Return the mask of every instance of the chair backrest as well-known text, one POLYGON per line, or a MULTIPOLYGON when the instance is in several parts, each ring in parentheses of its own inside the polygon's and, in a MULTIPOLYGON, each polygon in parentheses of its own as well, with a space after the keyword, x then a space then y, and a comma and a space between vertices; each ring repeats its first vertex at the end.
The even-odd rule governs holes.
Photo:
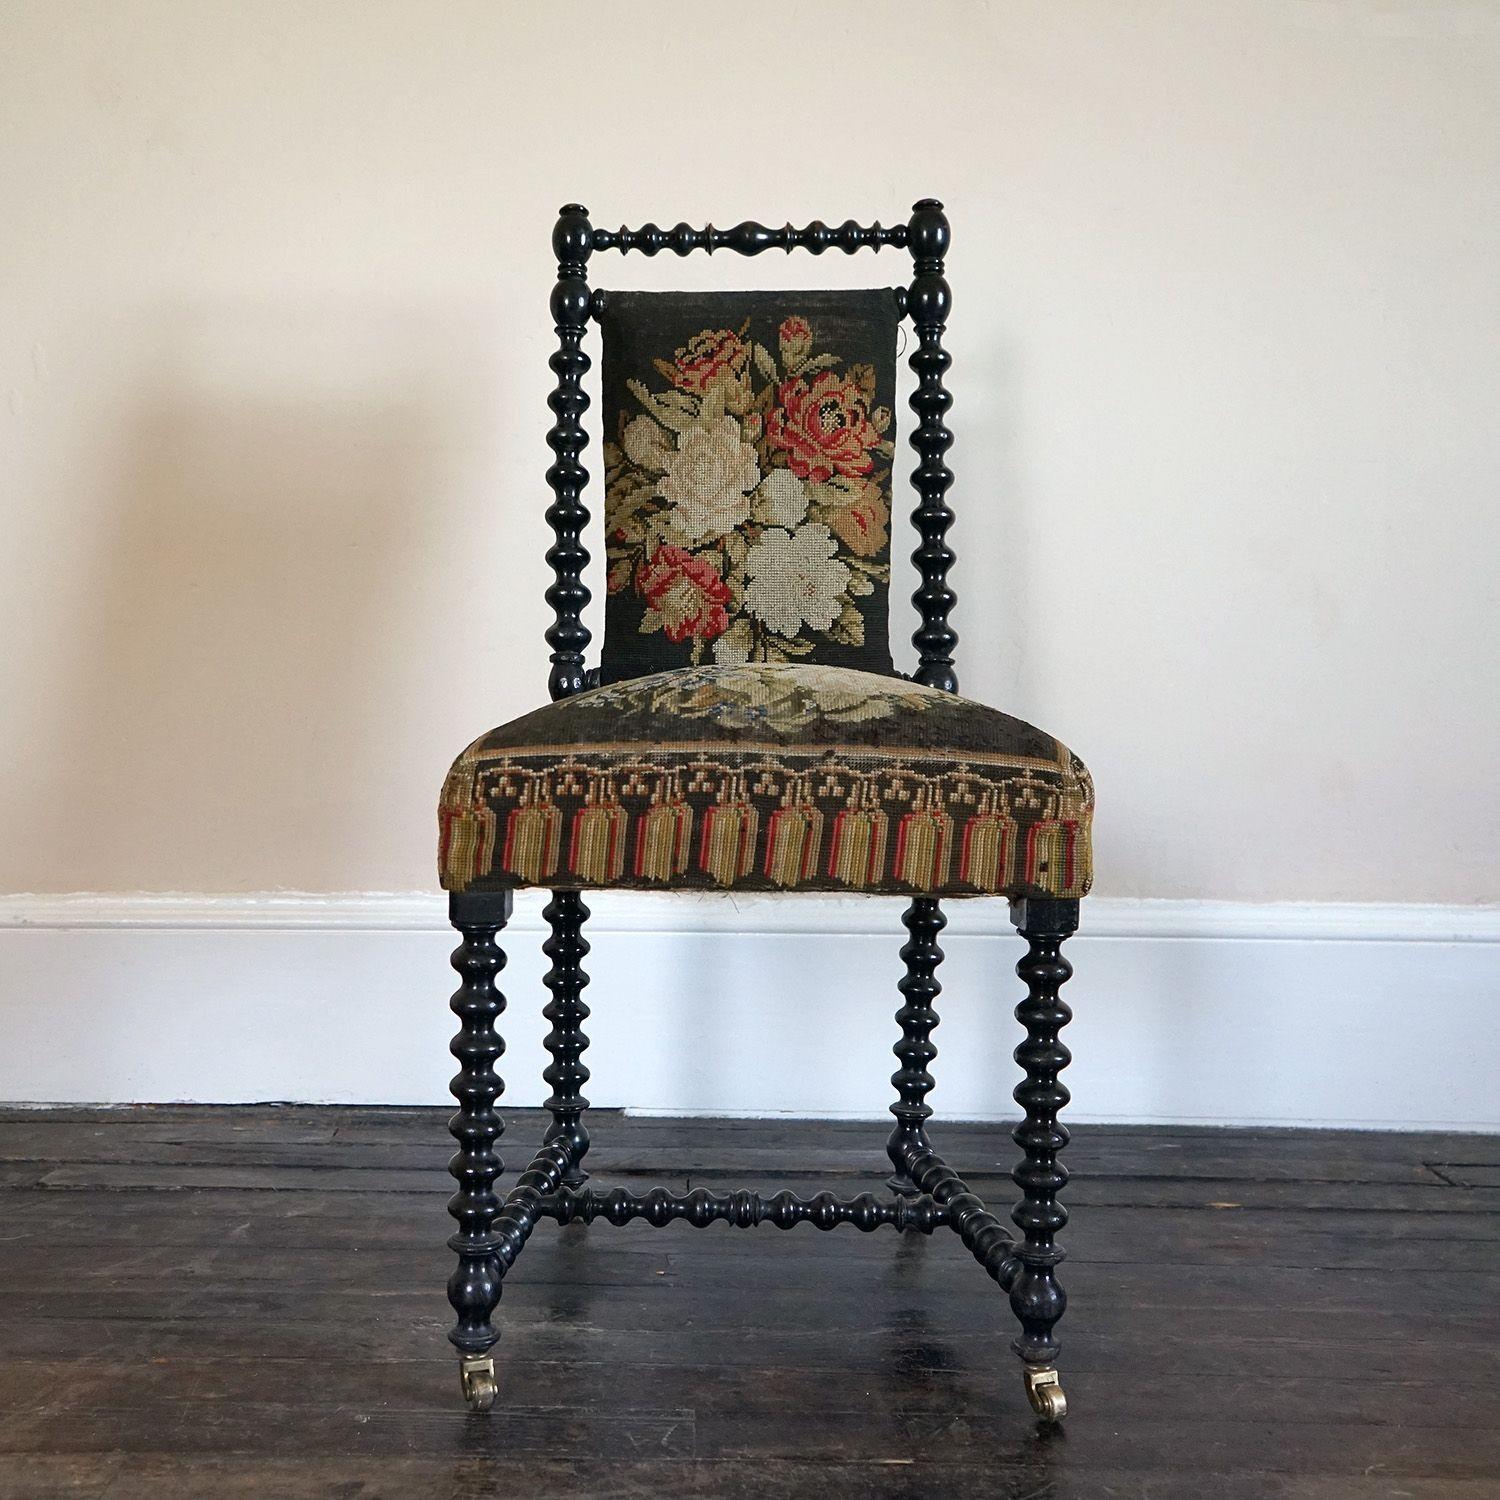
POLYGON ((594 229, 578 204, 563 208, 552 237, 559 268, 551 305, 560 347, 549 362, 554 372, 550 526, 551 692, 558 699, 588 686, 703 661, 810 660, 890 674, 888 587, 896 325, 904 315, 914 322, 914 429, 918 589, 917 682, 955 691, 948 530, 947 354, 941 344, 951 296, 942 269, 950 231, 940 203, 922 199, 906 225, 763 226, 594 229), (855 250, 909 248, 916 272, 910 287, 862 291, 663 293, 589 291, 586 268, 593 250, 758 253, 772 247, 855 250), (591 363, 581 344, 590 317, 602 324, 607 591, 602 667, 585 670, 587 527, 583 377, 591 363))

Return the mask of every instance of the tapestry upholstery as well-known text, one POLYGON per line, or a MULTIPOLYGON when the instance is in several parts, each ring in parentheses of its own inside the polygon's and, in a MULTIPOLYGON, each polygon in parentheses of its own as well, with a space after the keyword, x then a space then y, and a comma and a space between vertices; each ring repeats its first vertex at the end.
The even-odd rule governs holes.
POLYGON ((984 705, 898 678, 832 666, 754 663, 690 667, 606 685, 560 700, 484 735, 459 756, 446 779, 440 806, 440 874, 446 890, 539 886, 567 889, 628 888, 1082 897, 1091 883, 1092 782, 1081 761, 1050 735, 984 705))
POLYGON ((607 592, 600 682, 606 683, 700 663, 813 661, 873 672, 890 672, 888 605, 897 304, 891 289, 847 291, 695 293, 607 292, 601 316, 607 592))

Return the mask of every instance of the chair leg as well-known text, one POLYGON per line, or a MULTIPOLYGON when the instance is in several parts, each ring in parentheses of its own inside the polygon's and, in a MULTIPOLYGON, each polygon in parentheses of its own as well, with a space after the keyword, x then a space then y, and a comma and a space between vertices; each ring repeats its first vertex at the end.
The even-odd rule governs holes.
POLYGON ((906 1164, 915 1156, 932 1151, 924 1126, 933 1111, 924 1098, 936 1083, 927 1066, 938 1054, 929 1036, 939 1019, 932 1003, 943 988, 934 973, 943 956, 936 937, 947 924, 937 900, 920 896, 912 901, 901 918, 910 935, 900 951, 907 970, 897 986, 905 1001, 895 1016, 903 1034, 893 1050, 902 1065, 891 1079, 899 1098, 889 1107, 897 1122, 887 1142, 887 1153, 895 1170, 886 1183, 895 1193, 916 1197, 918 1190, 911 1180, 906 1164))
POLYGON ((1068 1410, 1055 1365, 1059 1346, 1052 1333, 1067 1304, 1055 1272, 1065 1253, 1054 1239, 1069 1217, 1057 1198, 1069 1175, 1057 1158, 1070 1137, 1057 1116, 1071 1096, 1058 1077, 1072 1056, 1058 1035, 1073 1014, 1058 992, 1073 970, 1061 951, 1062 942, 1077 930, 1079 907, 1077 900, 1030 899, 1012 902, 1012 921, 1029 946, 1015 970, 1029 990, 1014 1012, 1028 1034, 1013 1055, 1026 1076, 1013 1092, 1025 1115, 1012 1136, 1024 1154, 1011 1176, 1023 1195, 1010 1217, 1023 1235, 1015 1250, 1019 1268, 1010 1288, 1010 1303, 1022 1329, 1012 1346, 1023 1361, 1026 1390, 1035 1412, 1048 1421, 1060 1420, 1068 1410))
POLYGON ((581 1119, 590 1102, 580 1092, 591 1073, 580 1057, 589 1044, 583 1025, 591 1013, 581 994, 590 979, 581 964, 591 947, 581 931, 590 912, 578 891, 555 891, 543 914, 551 925, 551 936, 543 943, 543 952, 553 963, 542 981, 553 995, 542 1014, 552 1027, 543 1042, 552 1059, 542 1076, 553 1092, 544 1102, 553 1119, 544 1137, 544 1144, 562 1143, 568 1152, 570 1167, 562 1182, 573 1189, 582 1185, 590 1175, 580 1167, 591 1138, 581 1119))
POLYGON ((496 1398, 495 1366, 489 1352, 499 1337, 489 1320, 501 1296, 503 1274, 491 1228, 502 1207, 493 1185, 504 1167, 495 1147, 504 1125, 494 1105, 504 1086, 494 1067, 505 1048, 495 1024, 507 1003, 495 981, 506 960, 496 936, 511 916, 512 898, 509 892, 494 893, 455 893, 450 896, 450 919, 463 938, 450 961, 462 980, 450 1003, 461 1024, 449 1048, 461 1067, 449 1086, 460 1107, 448 1123, 459 1149, 450 1160, 449 1171, 459 1185, 447 1208, 459 1227, 447 1242, 460 1258, 446 1289, 457 1318, 448 1338, 461 1353, 461 1387, 466 1401, 474 1410, 488 1410, 496 1398))

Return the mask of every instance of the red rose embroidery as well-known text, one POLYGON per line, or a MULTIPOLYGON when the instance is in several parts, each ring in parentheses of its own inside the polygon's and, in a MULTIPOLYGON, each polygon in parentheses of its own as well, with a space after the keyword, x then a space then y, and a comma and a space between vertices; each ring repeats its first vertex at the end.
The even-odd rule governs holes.
POLYGON ((779 326, 778 337, 783 363, 794 367, 803 363, 812 349, 813 333, 810 323, 804 317, 793 315, 783 320, 779 326))
POLYGON ((708 559, 697 557, 678 546, 662 546, 638 569, 637 591, 663 619, 663 633, 675 645, 692 636, 711 642, 728 628, 729 620, 725 605, 730 597, 728 588, 708 559))
POLYGON ((715 386, 727 382, 737 382, 744 375, 749 355, 749 347, 737 334, 728 330, 704 330, 693 336, 684 348, 676 349, 671 377, 678 387, 689 394, 702 395, 715 386))
POLYGON ((790 469, 799 478, 825 483, 835 473, 853 477, 868 473, 874 467, 870 450, 879 444, 880 436, 870 420, 867 394, 853 380, 825 370, 810 381, 800 378, 781 382, 778 394, 781 405, 767 416, 766 435, 772 449, 786 452, 790 469))

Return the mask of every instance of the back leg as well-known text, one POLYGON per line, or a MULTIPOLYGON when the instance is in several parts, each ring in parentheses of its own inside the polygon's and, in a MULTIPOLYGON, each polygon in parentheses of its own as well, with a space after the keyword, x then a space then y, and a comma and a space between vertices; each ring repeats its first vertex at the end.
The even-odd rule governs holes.
POLYGON ((542 1012, 552 1027, 543 1041, 553 1060, 543 1071, 543 1078, 553 1091, 544 1104, 553 1117, 544 1138, 544 1144, 562 1143, 568 1153, 570 1166, 562 1181, 568 1187, 580 1187, 590 1175, 580 1166, 591 1142, 582 1117, 590 1101, 580 1092, 591 1073, 580 1057, 589 1044, 582 1026, 591 1013, 581 994, 589 979, 581 964, 591 948, 581 929, 590 913, 578 891, 555 890, 543 914, 551 925, 551 934, 543 943, 543 953, 553 961, 543 980, 553 996, 542 1012))

